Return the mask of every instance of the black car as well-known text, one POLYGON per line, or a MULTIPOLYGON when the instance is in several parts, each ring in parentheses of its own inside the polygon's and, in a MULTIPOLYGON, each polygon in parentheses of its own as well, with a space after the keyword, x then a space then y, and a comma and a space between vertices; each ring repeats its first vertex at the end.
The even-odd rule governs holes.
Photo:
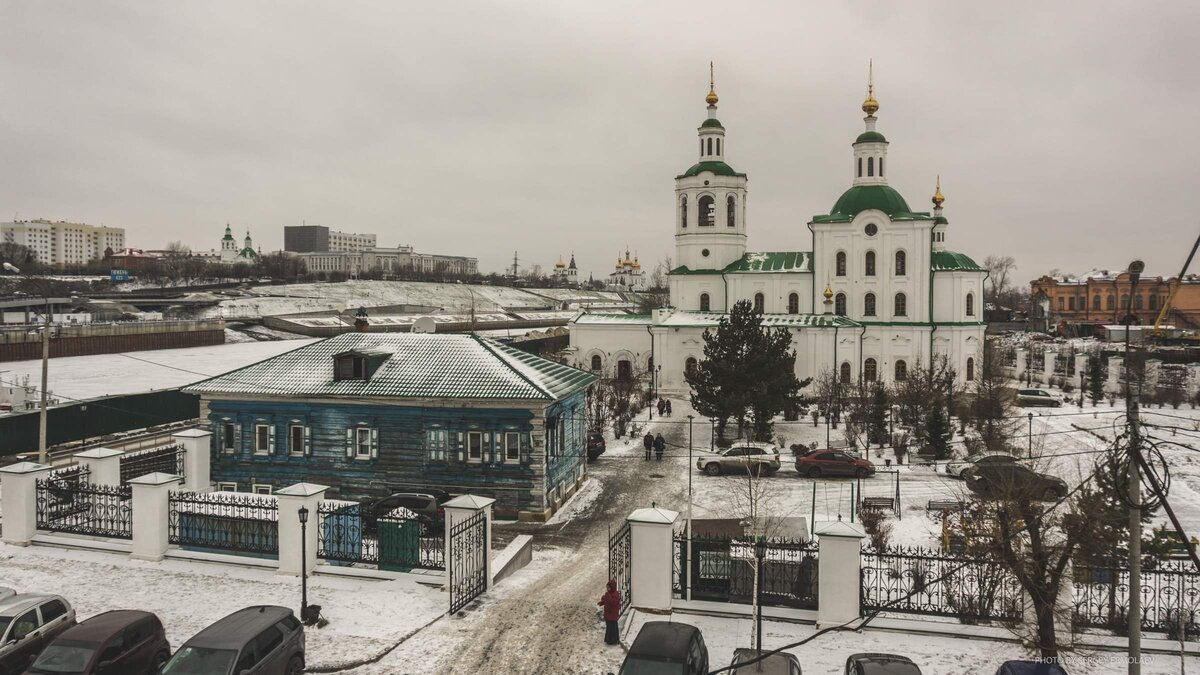
POLYGON ((256 675, 298 675, 304 671, 305 644, 303 627, 289 608, 276 606, 251 606, 233 613, 208 626, 183 644, 162 669, 162 675, 240 675, 247 672, 256 675))
POLYGON ((606 442, 602 433, 593 431, 588 434, 587 443, 587 457, 588 461, 593 461, 606 451, 606 442))
POLYGON ((361 506, 364 533, 370 535, 376 532, 378 519, 401 507, 413 512, 421 522, 422 534, 436 534, 444 531, 445 519, 443 504, 451 499, 448 493, 438 490, 427 489, 419 492, 398 492, 376 500, 363 502, 361 506))
MULTIPOLYGON (((752 664, 734 668, 730 671, 730 675, 803 675, 798 658, 794 655, 784 652, 780 652, 766 657, 752 664)), ((739 648, 735 650, 731 666, 737 666, 754 661, 758 658, 758 650, 747 648, 739 648)))
POLYGON ((922 675, 919 667, 910 659, 904 656, 884 653, 859 653, 851 656, 847 659, 844 675, 922 675))
POLYGON ((125 675, 154 675, 165 664, 170 654, 170 647, 159 619, 152 613, 133 610, 113 610, 96 615, 65 630, 44 649, 29 669, 26 674, 59 673, 77 675, 106 675, 118 673, 125 675))
POLYGON ((692 625, 677 622, 651 621, 643 625, 623 662, 619 675, 701 675, 708 672, 708 653, 700 630, 692 625))
POLYGON ((977 466, 965 475, 967 486, 978 495, 992 498, 1001 497, 1053 501, 1064 498, 1070 491, 1065 481, 1053 475, 1036 472, 1029 468, 1016 463, 991 463, 977 466))
POLYGON ((1055 664, 1045 663, 1040 663, 1032 661, 1020 660, 1005 661, 997 671, 995 675, 1067 675, 1067 672, 1061 667, 1055 664))

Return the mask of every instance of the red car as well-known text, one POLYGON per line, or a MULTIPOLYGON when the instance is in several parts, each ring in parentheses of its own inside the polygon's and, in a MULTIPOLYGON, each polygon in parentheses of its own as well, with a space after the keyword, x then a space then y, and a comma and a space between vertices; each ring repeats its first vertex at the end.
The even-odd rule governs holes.
POLYGON ((861 478, 870 476, 875 473, 875 467, 869 460, 852 457, 844 452, 833 450, 825 450, 813 452, 797 458, 795 465, 796 470, 800 475, 815 478, 826 476, 852 476, 861 478))

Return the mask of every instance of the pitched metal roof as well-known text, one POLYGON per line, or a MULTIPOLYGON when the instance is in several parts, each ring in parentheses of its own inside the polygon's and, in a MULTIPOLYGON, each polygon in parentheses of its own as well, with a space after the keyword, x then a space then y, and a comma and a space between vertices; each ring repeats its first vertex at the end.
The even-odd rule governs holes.
MULTIPOLYGON (((846 317, 832 314, 763 314, 762 325, 766 327, 792 327, 797 328, 810 327, 817 328, 840 327, 858 327, 860 324, 846 317)), ((675 327, 714 327, 719 325, 720 320, 725 314, 717 312, 689 312, 677 311, 665 318, 659 325, 675 327)))
POLYGON ((389 333, 347 333, 310 344, 287 353, 185 387, 184 392, 204 394, 226 393, 290 396, 557 400, 595 381, 592 374, 472 335, 389 333), (389 354, 368 380, 334 380, 334 355, 353 351, 389 354))
POLYGON ((780 272, 811 273, 811 254, 807 252, 786 252, 747 252, 742 257, 725 267, 724 271, 728 273, 759 273, 780 272))
POLYGON ((950 251, 933 251, 931 258, 931 268, 935 271, 983 271, 983 268, 967 255, 950 251))
POLYGON ((644 314, 623 314, 601 313, 581 313, 570 322, 578 324, 616 324, 649 325, 652 323, 651 316, 644 314))

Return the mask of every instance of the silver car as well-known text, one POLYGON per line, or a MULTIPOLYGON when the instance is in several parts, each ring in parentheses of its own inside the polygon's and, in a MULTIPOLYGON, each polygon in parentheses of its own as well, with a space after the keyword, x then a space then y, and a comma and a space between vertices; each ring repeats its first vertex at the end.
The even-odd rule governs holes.
POLYGON ((740 442, 722 451, 701 456, 697 461, 696 468, 713 477, 725 473, 744 473, 751 470, 757 475, 769 475, 778 471, 781 465, 778 447, 768 443, 740 442))
POLYGON ((945 470, 946 474, 958 478, 965 479, 970 472, 979 466, 996 463, 1010 463, 1016 461, 1014 457, 1006 454, 997 453, 995 454, 976 454, 960 460, 953 460, 947 463, 945 470))
POLYGON ((44 648, 61 633, 76 623, 75 611, 65 599, 58 595, 42 594, 17 594, 0 601, 0 674, 23 673, 44 648))
POLYGON ((1062 407, 1062 400, 1056 397, 1049 392, 1038 389, 1020 389, 1017 393, 1017 401, 1019 406, 1039 406, 1062 407))

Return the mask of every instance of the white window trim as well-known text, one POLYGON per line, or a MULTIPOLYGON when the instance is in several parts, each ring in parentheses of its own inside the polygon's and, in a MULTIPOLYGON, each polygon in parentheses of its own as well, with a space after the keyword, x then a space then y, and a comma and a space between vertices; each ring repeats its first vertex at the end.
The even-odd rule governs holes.
POLYGON ((468 463, 473 463, 477 464, 482 463, 484 450, 483 435, 481 431, 468 431, 466 441, 466 458, 468 463), (471 447, 473 438, 478 438, 478 443, 479 453, 477 457, 471 457, 471 447))
POLYGON ((360 426, 355 428, 354 445, 354 459, 359 460, 369 460, 372 458, 371 443, 371 431, 370 427, 360 426), (362 438, 365 433, 366 439, 366 453, 363 454, 362 449, 364 446, 362 442, 362 438))
POLYGON ((269 495, 273 493, 272 485, 268 484, 263 484, 257 483, 252 486, 253 488, 253 493, 256 494, 269 495))
POLYGON ((233 454, 237 452, 237 447, 239 440, 238 425, 234 422, 230 420, 226 420, 222 422, 221 437, 222 453, 233 454), (232 427, 233 445, 226 445, 226 427, 232 427))
POLYGON ((217 492, 238 492, 238 486, 236 482, 217 482, 216 487, 217 492))
POLYGON ((306 443, 305 438, 308 432, 304 424, 292 422, 288 424, 288 454, 291 456, 302 456, 306 455, 306 443), (300 446, 298 450, 294 447, 294 431, 300 428, 301 440, 300 446))
POLYGON ((504 443, 505 447, 503 457, 503 461, 507 462, 511 461, 519 463, 521 459, 521 436, 520 432, 512 431, 506 431, 504 434, 504 443), (515 442, 510 445, 509 440, 515 436, 515 442), (515 456, 510 456, 511 450, 515 450, 515 456))
POLYGON ((270 454, 271 450, 271 431, 272 425, 266 423, 256 422, 254 429, 254 454, 260 456, 265 456, 270 454), (264 450, 259 448, 259 435, 260 429, 265 429, 267 440, 267 446, 264 450))

